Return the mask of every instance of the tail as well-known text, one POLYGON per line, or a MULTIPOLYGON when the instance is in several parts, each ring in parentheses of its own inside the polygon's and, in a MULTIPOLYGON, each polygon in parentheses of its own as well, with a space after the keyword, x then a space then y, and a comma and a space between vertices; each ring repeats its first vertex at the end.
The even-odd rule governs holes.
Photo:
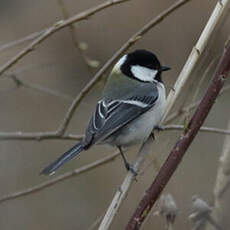
POLYGON ((81 142, 80 142, 73 147, 62 155, 55 161, 42 170, 40 174, 49 175, 50 175, 56 172, 55 171, 65 163, 67 162, 76 156, 82 151, 84 150, 84 148, 81 142))

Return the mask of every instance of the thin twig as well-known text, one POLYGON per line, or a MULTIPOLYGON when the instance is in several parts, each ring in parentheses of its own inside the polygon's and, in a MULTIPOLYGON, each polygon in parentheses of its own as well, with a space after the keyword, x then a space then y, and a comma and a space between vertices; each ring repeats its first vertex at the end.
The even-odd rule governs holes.
POLYGON ((195 102, 197 99, 199 93, 201 89, 203 83, 206 78, 210 72, 210 71, 214 65, 214 64, 216 65, 220 57, 219 54, 217 57, 213 58, 209 64, 208 65, 203 74, 199 80, 199 81, 196 87, 195 93, 193 94, 191 102, 195 102))
MULTIPOLYGON (((90 72, 92 72, 92 69, 90 65, 89 64, 89 60, 87 56, 86 56, 84 52, 80 47, 80 43, 78 39, 78 37, 76 31, 76 26, 74 24, 70 24, 69 27, 69 29, 72 41, 74 46, 78 51, 83 60, 87 67, 90 72)), ((61 10, 64 19, 68 19, 70 17, 67 9, 64 4, 63 0, 56 0, 61 10)))
POLYGON ((223 0, 222 2, 218 1, 215 8, 212 13, 200 37, 189 56, 174 86, 174 92, 172 89, 170 92, 167 99, 168 101, 168 105, 166 109, 165 113, 163 117, 163 121, 168 115, 170 111, 183 88, 190 75, 196 64, 199 58, 203 52, 209 40, 211 35, 215 28, 217 23, 220 19, 226 6, 229 1, 230 0, 223 0))
MULTIPOLYGON (((221 129, 217 128, 207 127, 201 127, 200 130, 200 132, 204 132, 215 133, 226 135, 230 135, 230 130, 221 129)), ((174 124, 170 125, 162 126, 163 130, 183 130, 186 128, 182 125, 172 125, 174 124)))
POLYGON ((0 199, 0 203, 10 200, 11 200, 24 196, 38 192, 56 184, 65 180, 71 178, 75 176, 78 176, 84 173, 110 162, 116 158, 118 155, 119 157, 119 153, 117 150, 116 152, 109 156, 107 156, 94 162, 84 166, 80 168, 56 177, 52 179, 35 186, 28 188, 24 190, 12 193, 1 197, 0 199))
POLYGON ((98 12, 111 6, 123 3, 131 0, 109 0, 97 6, 90 9, 84 11, 76 15, 65 20, 62 20, 57 22, 53 25, 45 30, 43 33, 30 44, 22 50, 12 58, 0 68, 0 75, 1 75, 7 70, 21 59, 26 55, 33 51, 38 45, 49 37, 54 33, 71 24, 87 19, 91 16, 98 12))
POLYGON ((17 87, 23 87, 29 89, 38 91, 44 93, 61 98, 68 99, 66 100, 71 100, 74 98, 70 96, 65 94, 49 88, 36 84, 31 83, 27 83, 27 82, 21 79, 14 74, 7 74, 14 82, 15 83, 17 87))
MULTIPOLYGON (((18 131, 16 132, 0 132, 0 140, 33 140, 37 141, 48 140, 80 140, 84 138, 84 134, 71 134, 73 133, 65 134, 61 134, 57 132, 26 132, 18 131)), ((209 127, 201 127, 200 130, 201 132, 216 133, 226 135, 230 135, 230 130, 221 129, 217 128, 209 127)), ((181 130, 185 129, 186 128, 182 125, 177 125, 173 124, 169 125, 162 126, 162 131, 181 130)))
MULTIPOLYGON (((39 140, 44 139, 51 139, 56 138, 63 135, 71 119, 74 114, 75 110, 80 103, 81 101, 84 97, 95 84, 99 81, 102 76, 106 71, 119 57, 123 53, 132 45, 146 33, 154 26, 160 22, 167 16, 179 7, 189 1, 190 0, 185 0, 180 2, 169 8, 161 14, 156 17, 148 23, 140 30, 135 34, 116 52, 105 64, 97 73, 94 77, 82 90, 74 100, 68 110, 64 118, 57 131, 47 132, 34 133, 35 137, 35 138, 30 137, 34 134, 30 133, 27 135, 26 133, 24 138, 29 139, 34 139, 38 138, 39 140)), ((171 118, 171 115, 166 121, 167 124, 169 120, 173 119, 178 116, 180 112, 176 114, 171 118)), ((18 134, 12 134, 13 138, 11 139, 16 139, 18 134)), ((10 139, 10 133, 7 133, 7 135, 10 139)), ((190 106, 195 108, 195 105, 190 106)), ((21 136, 21 132, 19 132, 20 137, 21 136)))
POLYGON ((67 140, 81 140, 84 136, 85 135, 79 134, 62 134, 57 131, 53 131, 47 132, 48 131, 40 132, 26 132, 19 131, 15 132, 0 132, 0 140, 34 140, 38 141, 47 140, 54 140, 58 139, 67 140))
POLYGON ((5 50, 21 44, 25 43, 25 42, 33 40, 38 37, 45 32, 45 30, 41 30, 43 31, 35 32, 27 36, 17 40, 9 42, 9 43, 1 45, 0 48, 0 52, 3 52, 5 50))
POLYGON ((217 69, 213 79, 206 93, 189 123, 188 127, 183 133, 173 148, 169 155, 152 184, 146 192, 130 220, 125 230, 135 230, 140 229, 143 222, 158 198, 164 188, 179 165, 188 148, 194 139, 210 111, 221 89, 222 88, 230 70, 230 42, 229 42, 223 53, 222 57, 217 67, 217 69))
MULTIPOLYGON (((203 82, 206 78, 208 73, 209 73, 210 69, 213 65, 215 62, 219 60, 219 57, 216 57, 210 62, 208 66, 205 70, 206 71, 202 74, 201 78, 198 79, 198 84, 196 85, 197 81, 193 80, 191 84, 190 85, 189 89, 186 90, 185 95, 183 98, 183 103, 180 105, 179 110, 184 112, 180 114, 183 115, 183 119, 185 126, 190 117, 190 113, 189 107, 187 111, 185 105, 187 100, 190 103, 194 103, 196 100, 198 93, 199 93, 203 82), (190 92, 194 91, 195 90, 194 94, 191 98, 191 94, 190 92), (196 87, 193 91, 193 89, 196 86, 196 87)), ((197 106, 199 104, 198 102, 197 106)))

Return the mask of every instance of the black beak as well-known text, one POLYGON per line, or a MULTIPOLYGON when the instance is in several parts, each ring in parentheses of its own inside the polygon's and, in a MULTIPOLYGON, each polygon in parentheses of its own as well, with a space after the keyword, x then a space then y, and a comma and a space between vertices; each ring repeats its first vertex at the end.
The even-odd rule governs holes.
POLYGON ((160 72, 167 71, 171 69, 171 68, 166 66, 162 66, 160 69, 160 72))

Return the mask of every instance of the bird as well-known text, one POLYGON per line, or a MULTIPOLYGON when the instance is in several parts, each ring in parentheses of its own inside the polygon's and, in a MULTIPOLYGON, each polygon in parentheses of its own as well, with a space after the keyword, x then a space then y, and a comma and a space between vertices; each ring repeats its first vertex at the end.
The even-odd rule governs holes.
POLYGON ((97 103, 86 130, 84 138, 63 154, 56 160, 41 171, 41 174, 48 175, 55 173, 58 168, 75 157, 81 152, 87 150, 96 144, 106 144, 118 148, 124 162, 126 169, 133 171, 131 164, 129 164, 124 155, 123 149, 132 145, 144 143, 151 134, 153 129, 158 127, 163 114, 166 103, 166 91, 161 76, 164 71, 170 70, 170 67, 162 66, 156 55, 150 51, 143 49, 138 49, 122 56, 112 69, 103 90, 101 98, 97 103))

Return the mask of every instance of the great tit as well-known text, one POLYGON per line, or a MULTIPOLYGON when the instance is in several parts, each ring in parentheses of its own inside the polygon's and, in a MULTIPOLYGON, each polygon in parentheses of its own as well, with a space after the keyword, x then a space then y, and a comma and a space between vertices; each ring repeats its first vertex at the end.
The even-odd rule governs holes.
POLYGON ((127 170, 132 170, 131 166, 127 161, 123 153, 122 148, 130 145, 143 143, 150 135, 153 129, 158 126, 162 116, 166 102, 166 97, 165 88, 161 78, 162 72, 171 69, 168 67, 162 66, 155 54, 146 50, 137 50, 123 56, 115 65, 109 76, 103 91, 101 99, 97 103, 96 108, 92 115, 83 139, 69 150, 62 155, 55 161, 42 170, 41 174, 49 175, 54 173, 59 167, 76 156, 81 152, 88 149, 95 144, 108 144, 119 149, 127 170))

